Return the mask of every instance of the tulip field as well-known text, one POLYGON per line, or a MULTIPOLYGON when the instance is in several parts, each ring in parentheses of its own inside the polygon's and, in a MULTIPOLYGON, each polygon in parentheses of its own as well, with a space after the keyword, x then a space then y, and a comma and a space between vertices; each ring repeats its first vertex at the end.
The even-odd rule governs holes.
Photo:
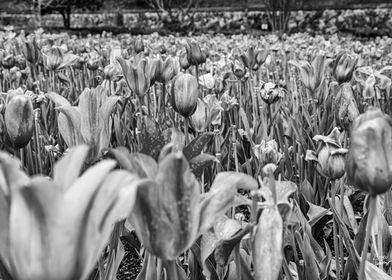
POLYGON ((325 36, 304 34, 252 36, 248 35, 203 35, 190 37, 150 35, 137 36, 105 34, 80 37, 64 33, 50 34, 39 30, 29 35, 8 30, 0 34, 0 280, 113 280, 117 279, 158 280, 354 280, 392 280, 392 38, 378 37, 371 40, 335 35, 325 36))

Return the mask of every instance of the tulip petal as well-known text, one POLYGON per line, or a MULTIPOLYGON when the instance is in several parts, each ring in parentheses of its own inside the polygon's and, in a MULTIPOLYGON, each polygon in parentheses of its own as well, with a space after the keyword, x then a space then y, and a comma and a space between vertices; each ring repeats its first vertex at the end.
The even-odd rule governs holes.
POLYGON ((136 89, 135 82, 135 71, 130 71, 132 70, 130 66, 129 67, 128 62, 121 57, 118 57, 117 60, 120 64, 122 70, 123 76, 129 88, 132 92, 135 92, 135 87, 136 89))
POLYGON ((60 70, 66 67, 71 66, 75 63, 77 62, 80 57, 76 55, 69 53, 64 53, 62 61, 56 70, 60 70))
POLYGON ((114 224, 120 220, 124 219, 128 216, 134 205, 136 198, 137 188, 140 181, 138 175, 133 175, 126 171, 118 170, 109 174, 102 183, 95 197, 90 213, 86 230, 83 237, 85 241, 81 250, 81 259, 84 261, 82 279, 85 279, 91 271, 99 257, 100 254, 105 247, 112 231, 114 224))
POLYGON ((9 255, 9 219, 11 203, 11 199, 14 193, 17 193, 19 189, 28 183, 29 179, 25 173, 20 170, 20 162, 17 160, 2 152, 0 152, 0 230, 0 258, 4 265, 10 270, 9 255))
POLYGON ((100 151, 104 148, 107 148, 109 145, 111 133, 111 126, 109 123, 109 119, 117 103, 121 98, 120 96, 110 96, 101 106, 99 109, 98 129, 100 134, 95 136, 95 137, 99 137, 99 144, 98 151, 100 151))
POLYGON ((83 137, 87 144, 92 144, 99 140, 97 139, 98 131, 98 120, 99 116, 98 113, 99 107, 97 95, 97 91, 92 91, 89 89, 85 89, 81 94, 79 98, 79 104, 78 106, 81 118, 81 123, 80 130, 83 137))
MULTIPOLYGON (((53 231, 61 221, 58 220, 58 207, 61 203, 61 193, 60 189, 47 179, 39 176, 38 178, 32 179, 28 186, 22 188, 13 195, 10 214, 10 240, 11 254, 13 270, 17 279, 68 279, 67 273, 71 272, 61 267, 61 271, 66 274, 60 274, 58 256, 50 254, 62 250, 61 244, 54 244, 50 241, 53 236, 53 231)), ((61 259, 62 264, 65 259, 61 259)))
POLYGON ((59 94, 58 94, 54 92, 49 92, 45 94, 45 97, 50 99, 55 105, 56 107, 65 106, 71 106, 71 103, 64 97, 59 94))
POLYGON ((258 221, 253 246, 255 273, 256 279, 277 280, 282 266, 283 258, 283 222, 277 207, 276 205, 265 208, 258 221))
POLYGON ((79 175, 85 159, 89 150, 89 147, 85 145, 74 147, 69 149, 69 153, 58 161, 54 167, 54 172, 53 170, 54 177, 54 183, 58 186, 65 190, 69 188, 77 179, 79 175))
POLYGON ((223 214, 232 204, 238 189, 252 190, 257 189, 258 185, 257 181, 250 176, 243 173, 233 172, 221 172, 216 177, 209 191, 201 202, 199 208, 200 212, 199 231, 202 234, 212 227, 216 220, 216 218, 223 214))
POLYGON ((71 106, 63 106, 56 108, 60 113, 58 117, 58 125, 59 131, 61 135, 64 139, 68 147, 74 146, 78 144, 84 143, 82 136, 80 132, 81 118, 80 113, 77 107, 71 106))

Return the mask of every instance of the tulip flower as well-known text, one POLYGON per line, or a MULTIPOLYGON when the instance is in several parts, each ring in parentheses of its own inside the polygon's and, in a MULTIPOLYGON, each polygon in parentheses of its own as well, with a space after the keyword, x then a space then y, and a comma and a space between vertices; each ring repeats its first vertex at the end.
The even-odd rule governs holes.
POLYGON ((346 166, 346 155, 349 150, 342 148, 340 140, 340 133, 338 128, 334 128, 331 133, 327 136, 320 135, 316 135, 313 140, 322 142, 317 152, 311 151, 307 150, 306 160, 312 160, 317 162, 317 170, 320 174, 333 180, 341 178, 344 175, 346 166))
POLYGON ((124 78, 126 80, 127 84, 130 89, 136 96, 141 97, 145 95, 150 87, 149 72, 147 61, 146 59, 141 59, 136 66, 132 66, 126 61, 123 58, 119 57, 117 59, 121 66, 124 78))
POLYGON ((335 119, 338 125, 339 125, 343 128, 348 131, 356 117, 359 115, 359 112, 357 104, 354 98, 354 94, 352 88, 350 84, 345 83, 339 87, 337 95, 335 99, 335 119))
POLYGON ((341 52, 337 57, 333 68, 333 72, 335 77, 339 84, 350 82, 353 76, 353 73, 358 62, 358 57, 356 56, 351 55, 345 52, 341 52))
POLYGON ((248 48, 247 53, 242 53, 239 58, 241 58, 240 59, 244 65, 244 66, 250 70, 253 70, 256 64, 256 55, 257 55, 254 50, 254 47, 252 46, 248 48))
POLYGON ((262 100, 268 104, 272 104, 284 97, 284 95, 283 90, 279 88, 276 84, 270 82, 264 83, 263 83, 260 89, 260 93, 262 100))
POLYGON ((235 60, 232 65, 232 71, 236 77, 240 79, 244 77, 246 73, 246 69, 244 65, 237 60, 235 60))
POLYGON ((234 107, 234 106, 238 105, 237 99, 233 96, 233 97, 229 95, 229 91, 225 91, 220 98, 219 103, 220 105, 224 111, 228 111, 234 107))
POLYGON ((37 44, 35 37, 33 37, 28 40, 20 40, 19 43, 20 46, 23 54, 26 59, 30 64, 35 65, 38 63, 40 56, 40 50, 37 44))
POLYGON ((106 246, 115 222, 125 219, 129 214, 134 204, 137 190, 137 176, 121 170, 113 171, 116 163, 110 160, 103 161, 91 167, 79 177, 79 174, 88 151, 87 146, 81 146, 73 149, 54 166, 54 179, 40 176, 29 178, 19 167, 21 163, 4 153, 0 153, 0 228, 0 259, 8 272, 15 279, 22 280, 41 279, 45 280, 54 279, 64 280, 87 279, 91 271, 94 267, 102 251, 106 246))
POLYGON ((150 81, 150 86, 153 86, 157 80, 162 70, 161 70, 163 66, 162 64, 163 62, 161 59, 157 58, 155 59, 147 58, 147 69, 148 77, 150 81))
POLYGON ((14 148, 18 149, 22 148, 28 144, 31 139, 33 135, 34 127, 34 114, 32 102, 31 98, 29 96, 22 94, 17 94, 10 97, 5 109, 4 118, 6 128, 6 132, 9 140, 11 144, 14 148))
POLYGON ((9 69, 15 66, 15 56, 13 54, 9 54, 5 56, 4 56, 1 61, 1 64, 4 68, 9 69))
POLYGON ((117 65, 113 64, 107 64, 109 65, 105 66, 104 71, 103 69, 105 79, 112 81, 118 81, 120 76, 121 76, 121 71, 118 67, 117 65))
POLYGON ((289 62, 300 70, 300 78, 305 87, 313 93, 319 88, 323 81, 325 76, 325 70, 326 66, 330 63, 330 60, 326 60, 325 55, 318 55, 313 59, 312 64, 306 61, 302 61, 298 62, 293 61, 289 62))
POLYGON ((262 140, 260 144, 258 144, 253 147, 253 151, 260 165, 263 166, 270 163, 277 165, 281 159, 282 158, 282 154, 278 151, 278 146, 275 140, 270 140, 268 141, 262 140))
POLYGON ((169 56, 163 61, 162 62, 162 67, 159 69, 161 70, 158 75, 157 77, 157 81, 163 83, 167 84, 170 80, 174 78, 174 77, 178 72, 178 71, 175 66, 175 62, 173 58, 170 56, 169 56))
POLYGON ((139 154, 133 154, 128 157, 130 165, 121 167, 131 170, 137 170, 140 177, 144 177, 140 181, 134 208, 129 217, 129 222, 134 228, 144 247, 152 254, 165 260, 174 260, 194 243, 198 237, 212 227, 217 219, 223 215, 231 206, 239 188, 247 190, 257 189, 258 183, 250 176, 242 173, 230 172, 218 173, 208 193, 200 194, 201 186, 190 169, 189 165, 182 152, 174 152, 165 157, 157 164, 150 156, 139 154))
POLYGON ((347 163, 347 174, 348 182, 362 190, 367 191, 372 196, 384 193, 389 190, 392 184, 392 121, 390 117, 382 113, 380 109, 371 107, 365 113, 360 115, 354 122, 350 138, 351 140, 347 163))
POLYGON ((215 95, 210 94, 205 96, 202 101, 200 97, 197 102, 197 107, 194 113, 191 117, 191 123, 194 129, 198 132, 202 132, 210 125, 221 125, 221 113, 223 109, 220 105, 218 100, 215 95))
POLYGON ((134 49, 136 53, 137 54, 138 54, 144 51, 144 45, 143 41, 141 37, 138 37, 135 42, 134 45, 134 49))
POLYGON ((81 144, 87 144, 92 147, 89 158, 90 162, 96 159, 101 151, 109 146, 111 131, 111 127, 109 123, 110 116, 116 104, 120 100, 120 96, 112 96, 108 97, 104 89, 99 85, 96 89, 85 89, 80 96, 78 106, 72 106, 67 100, 59 98, 57 94, 53 93, 47 96, 56 102, 56 108, 59 112, 58 121, 59 132, 64 139, 68 147, 70 147, 81 144), (57 100, 62 100, 62 102, 57 102, 57 100))
POLYGON ((68 52, 66 54, 61 48, 57 47, 51 47, 44 55, 43 53, 44 60, 44 64, 47 69, 53 71, 58 71, 65 68, 65 67, 72 66, 78 60, 78 56, 75 55, 68 52))
POLYGON ((199 93, 198 86, 198 82, 197 78, 190 74, 186 73, 178 73, 174 79, 171 89, 171 102, 174 110, 181 115, 187 118, 191 116, 195 112, 197 104, 199 93))
POLYGON ((187 41, 186 48, 187 55, 187 59, 190 65, 194 65, 196 66, 205 62, 206 62, 206 54, 203 52, 202 51, 199 45, 194 41, 187 41))
POLYGON ((179 62, 182 69, 187 70, 190 66, 190 64, 187 57, 187 53, 185 52, 181 52, 179 58, 179 62))

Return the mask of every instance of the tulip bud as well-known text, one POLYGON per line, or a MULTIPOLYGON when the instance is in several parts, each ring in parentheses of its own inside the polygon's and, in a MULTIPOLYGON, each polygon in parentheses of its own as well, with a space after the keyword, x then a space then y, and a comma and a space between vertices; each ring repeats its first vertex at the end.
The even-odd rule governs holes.
POLYGON ((46 66, 48 69, 49 70, 54 71, 58 69, 61 64, 63 60, 63 54, 60 48, 56 47, 53 47, 49 49, 46 54, 46 66))
POLYGON ((112 64, 106 65, 103 71, 104 73, 104 77, 106 80, 115 81, 119 80, 119 75, 120 77, 121 72, 116 65, 112 64))
POLYGON ((177 72, 175 68, 175 63, 173 58, 169 56, 170 57, 167 57, 165 61, 163 61, 161 70, 157 78, 157 81, 163 83, 168 83, 177 73, 175 72, 177 72))
POLYGON ((204 63, 206 60, 206 56, 202 51, 200 47, 196 42, 192 41, 188 41, 186 45, 187 58, 190 65, 198 65, 204 63))
POLYGON ((148 70, 147 59, 141 59, 135 68, 134 66, 129 66, 127 62, 123 58, 119 57, 117 58, 122 68, 123 75, 129 87, 134 94, 140 97, 146 94, 150 86, 150 82, 148 70))
POLYGON ((350 84, 344 83, 346 84, 341 85, 338 91, 337 95, 335 99, 335 117, 337 124, 343 128, 348 131, 352 123, 359 114, 358 106, 355 100, 352 88, 350 84))
POLYGON ((253 69, 256 63, 256 55, 253 47, 249 47, 247 53, 242 53, 239 58, 240 58, 245 67, 251 70, 253 69))
POLYGON ((340 84, 342 83, 346 83, 351 81, 353 74, 353 73, 358 62, 358 58, 357 56, 353 56, 344 52, 342 52, 337 56, 334 67, 333 71, 336 79, 340 84))
POLYGON ((278 146, 275 140, 270 140, 266 142, 265 140, 262 140, 261 144, 256 145, 253 147, 253 151, 260 165, 263 166, 270 163, 277 165, 281 159, 282 158, 282 154, 278 151, 278 146))
POLYGON ((372 196, 384 193, 389 190, 392 184, 392 119, 387 115, 382 113, 379 108, 370 107, 365 113, 360 115, 353 123, 351 135, 351 140, 347 164, 347 176, 348 182, 362 190, 367 191, 372 196))
POLYGON ((89 70, 94 71, 98 70, 99 66, 99 61, 100 63, 99 59, 88 59, 86 65, 89 70))
POLYGON ((235 76, 240 79, 244 77, 246 73, 246 71, 245 67, 242 63, 237 60, 236 59, 232 65, 232 70, 235 76))
POLYGON ((15 66, 15 56, 12 54, 8 54, 10 55, 6 55, 2 60, 1 63, 4 68, 9 69, 15 66))
POLYGON ((161 70, 163 66, 162 64, 163 64, 162 60, 158 58, 159 59, 153 59, 147 58, 147 74, 149 78, 150 82, 150 86, 154 85, 158 78, 162 70, 161 70))
POLYGON ((40 50, 37 44, 35 37, 33 37, 33 38, 25 42, 24 43, 24 47, 22 47, 23 54, 28 62, 32 64, 32 65, 36 65, 38 63, 40 56, 40 50))
POLYGON ((345 172, 346 162, 346 157, 347 149, 342 148, 340 140, 340 133, 338 128, 334 128, 331 133, 327 136, 320 135, 316 135, 312 140, 318 141, 322 141, 321 145, 316 153, 312 151, 307 151, 306 160, 313 160, 317 162, 317 171, 324 176, 333 180, 339 179, 343 176, 345 172))
POLYGON ((32 137, 33 133, 34 121, 34 115, 32 102, 29 96, 23 95, 16 95, 7 103, 4 116, 7 134, 10 141, 14 148, 18 149, 26 146, 32 137))
POLYGON ((181 68, 184 68, 182 69, 187 70, 190 66, 187 56, 187 53, 185 52, 181 52, 179 57, 179 61, 181 68))
POLYGON ((186 73, 180 73, 174 78, 171 90, 171 102, 174 110, 181 115, 185 117, 189 117, 195 112, 198 100, 199 92, 198 86, 198 82, 196 78, 190 74, 186 73))
POLYGON ((282 89, 279 88, 276 84, 269 82, 262 84, 260 91, 261 98, 268 104, 272 104, 274 103, 284 96, 283 93, 282 89))
POLYGON ((135 42, 134 47, 134 49, 137 54, 143 52, 144 50, 144 45, 143 41, 141 37, 138 37, 135 42))

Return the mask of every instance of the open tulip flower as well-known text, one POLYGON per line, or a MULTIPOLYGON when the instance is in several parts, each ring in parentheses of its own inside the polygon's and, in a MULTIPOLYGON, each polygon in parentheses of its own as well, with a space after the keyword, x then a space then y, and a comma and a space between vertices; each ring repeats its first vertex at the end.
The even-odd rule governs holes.
POLYGON ((51 47, 47 52, 43 54, 44 62, 45 67, 49 70, 54 71, 58 71, 63 69, 66 67, 71 66, 75 63, 76 63, 79 57, 69 52, 64 52, 61 48, 57 47, 51 47))
POLYGON ((313 93, 319 88, 323 81, 325 76, 325 68, 331 61, 326 59, 325 55, 317 55, 310 64, 308 61, 302 61, 298 62, 294 61, 290 61, 291 64, 297 67, 300 71, 300 78, 305 87, 313 93))
POLYGON ((94 160, 103 148, 107 148, 109 144, 111 132, 111 127, 109 124, 109 118, 116 104, 120 98, 119 96, 112 96, 108 97, 104 89, 99 85, 96 89, 85 89, 80 96, 78 106, 73 106, 65 99, 55 93, 46 94, 56 103, 59 112, 58 121, 59 131, 69 148, 70 147, 80 144, 89 144, 92 148, 90 155, 89 160, 94 160))
POLYGON ((117 59, 121 66, 124 78, 127 84, 130 89, 136 96, 141 97, 145 95, 150 87, 149 71, 149 67, 146 59, 142 59, 138 61, 136 65, 132 65, 121 57, 118 57, 117 59))
POLYGON ((230 172, 221 172, 216 177, 208 193, 201 194, 201 186, 190 169, 187 161, 181 151, 166 155, 158 165, 151 157, 141 154, 131 154, 126 160, 129 164, 123 167, 133 172, 137 172, 141 178, 134 208, 129 217, 129 222, 135 229, 138 236, 147 250, 154 255, 165 260, 175 260, 179 255, 192 246, 198 237, 212 227, 216 220, 232 206, 235 197, 239 188, 247 190, 257 189, 257 181, 250 176, 242 173, 230 172))
POLYGON ((80 146, 69 150, 71 151, 54 166, 54 179, 39 176, 31 178, 19 169, 20 163, 5 153, 0 153, 0 260, 14 280, 47 280, 54 279, 65 280, 86 279, 106 245, 115 222, 122 220, 128 216, 134 204, 138 177, 127 172, 119 170, 112 171, 116 164, 113 160, 102 161, 88 169, 79 178, 79 174, 88 151, 88 146, 80 146))

